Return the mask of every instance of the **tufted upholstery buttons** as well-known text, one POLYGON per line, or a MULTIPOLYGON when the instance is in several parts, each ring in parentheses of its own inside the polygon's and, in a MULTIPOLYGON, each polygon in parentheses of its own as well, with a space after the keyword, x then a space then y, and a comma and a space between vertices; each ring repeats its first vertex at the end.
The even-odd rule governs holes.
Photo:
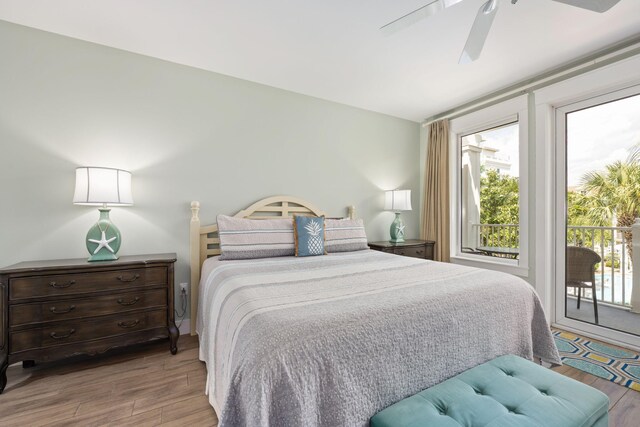
POLYGON ((609 402, 607 396, 583 384, 577 383, 559 374, 516 356, 501 356, 493 361, 480 365, 391 406, 372 418, 371 427, 394 427, 425 426, 434 427, 499 425, 513 427, 534 426, 589 427, 605 425, 609 402))

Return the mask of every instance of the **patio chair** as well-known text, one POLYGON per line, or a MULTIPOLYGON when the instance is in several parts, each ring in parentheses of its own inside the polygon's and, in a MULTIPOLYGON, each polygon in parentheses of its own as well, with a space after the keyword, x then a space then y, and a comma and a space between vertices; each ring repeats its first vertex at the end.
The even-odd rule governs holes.
POLYGON ((581 294, 583 289, 591 289, 593 301, 595 318, 595 323, 599 324, 595 280, 595 266, 601 261, 601 257, 594 251, 588 248, 571 246, 568 246, 566 252, 566 287, 578 288, 577 308, 580 309, 581 294))
POLYGON ((475 254, 485 255, 485 253, 476 249, 477 248, 466 247, 462 247, 462 252, 466 253, 470 253, 475 254))

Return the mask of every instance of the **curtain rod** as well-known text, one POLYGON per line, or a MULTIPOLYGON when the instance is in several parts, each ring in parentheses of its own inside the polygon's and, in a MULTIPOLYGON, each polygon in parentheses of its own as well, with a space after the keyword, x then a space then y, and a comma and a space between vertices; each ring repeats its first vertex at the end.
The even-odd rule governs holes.
POLYGON ((421 123, 423 127, 442 119, 453 119, 508 100, 571 78, 640 54, 640 33, 624 41, 578 59, 551 70, 521 81, 517 83, 475 99, 459 106, 428 118, 421 123))

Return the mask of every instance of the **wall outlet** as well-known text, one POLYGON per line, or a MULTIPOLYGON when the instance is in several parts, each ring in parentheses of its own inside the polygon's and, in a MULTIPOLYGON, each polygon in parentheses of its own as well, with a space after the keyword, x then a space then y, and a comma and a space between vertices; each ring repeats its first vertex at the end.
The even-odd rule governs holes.
POLYGON ((179 284, 181 293, 189 294, 188 293, 188 283, 181 283, 179 284))

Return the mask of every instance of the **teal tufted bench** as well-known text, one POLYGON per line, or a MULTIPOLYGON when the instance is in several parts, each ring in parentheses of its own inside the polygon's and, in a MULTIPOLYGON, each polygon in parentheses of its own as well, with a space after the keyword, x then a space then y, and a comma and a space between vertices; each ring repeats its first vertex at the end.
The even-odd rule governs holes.
POLYGON ((370 427, 574 427, 607 427, 609 398, 598 390, 517 356, 506 355, 468 370, 446 381, 405 399, 383 410, 371 418, 370 427))

